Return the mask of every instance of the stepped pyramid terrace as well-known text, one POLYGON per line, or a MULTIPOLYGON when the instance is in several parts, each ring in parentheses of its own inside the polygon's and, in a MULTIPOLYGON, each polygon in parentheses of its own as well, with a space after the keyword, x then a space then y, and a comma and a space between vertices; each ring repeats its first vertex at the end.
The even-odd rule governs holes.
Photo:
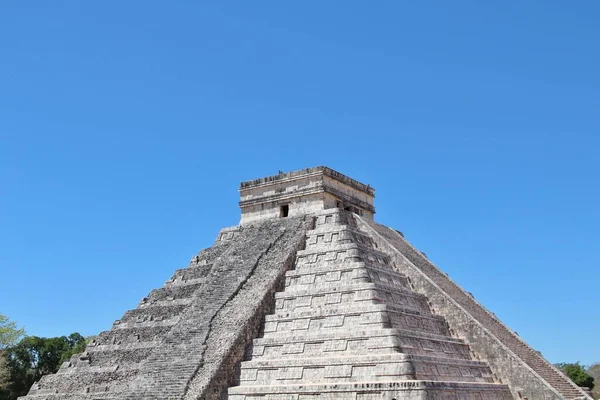
POLYGON ((44 376, 22 400, 172 399, 233 400, 541 400, 592 399, 447 276, 394 229, 375 222, 374 189, 326 167, 315 167, 241 183, 240 191, 241 224, 220 230, 214 245, 193 257, 188 267, 176 271, 163 287, 151 291, 134 309, 125 313, 109 330, 101 333, 82 354, 74 355, 56 374, 44 376))

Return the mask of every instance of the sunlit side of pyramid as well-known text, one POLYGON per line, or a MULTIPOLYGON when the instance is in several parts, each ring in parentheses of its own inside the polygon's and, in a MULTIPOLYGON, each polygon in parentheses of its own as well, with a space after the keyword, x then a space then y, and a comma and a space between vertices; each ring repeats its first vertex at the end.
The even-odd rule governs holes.
POLYGON ((316 167, 242 183, 240 188, 242 216, 240 225, 221 230, 213 247, 201 251, 186 268, 177 271, 163 287, 155 290, 80 353, 63 365, 57 374, 43 377, 24 399, 108 399, 355 400, 428 400, 592 399, 432 264, 397 231, 374 222, 374 189, 328 168, 316 167))

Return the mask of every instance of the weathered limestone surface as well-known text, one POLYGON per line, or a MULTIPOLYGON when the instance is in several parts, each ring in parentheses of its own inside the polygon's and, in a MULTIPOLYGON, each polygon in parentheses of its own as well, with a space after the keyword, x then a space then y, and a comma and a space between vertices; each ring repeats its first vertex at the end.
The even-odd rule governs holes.
POLYGON ((277 218, 281 216, 281 206, 287 206, 290 216, 310 214, 325 209, 338 207, 354 211, 372 220, 375 210, 373 205, 374 191, 370 186, 361 183, 327 167, 320 166, 283 174, 276 175, 241 183, 240 188, 240 200, 239 204, 242 211, 242 224, 257 220, 268 218, 277 218))
POLYGON ((440 271, 396 231, 374 222, 374 189, 326 167, 316 167, 242 183, 240 188, 242 216, 240 226, 222 229, 214 245, 193 258, 188 268, 178 270, 162 288, 156 289, 86 348, 86 352, 74 356, 54 375, 44 376, 23 399, 30 400, 382 400, 567 400, 592 399, 440 271))
POLYGON ((55 375, 44 376, 31 390, 26 399, 180 399, 185 398, 220 399, 226 397, 226 390, 234 376, 233 370, 242 358, 247 345, 257 334, 264 316, 272 307, 272 299, 275 289, 283 285, 283 274, 292 264, 295 253, 303 244, 305 230, 312 224, 312 218, 299 217, 277 220, 262 221, 242 227, 223 230, 215 246, 202 251, 186 269, 178 270, 163 288, 152 291, 135 310, 130 311, 108 331, 99 335, 95 342, 91 343, 83 354, 77 355, 55 375))
POLYGON ((265 318, 264 336, 254 340, 251 354, 241 365, 239 386, 229 388, 229 400, 269 399, 455 399, 463 398, 508 400, 513 398, 507 385, 498 384, 487 363, 472 359, 468 346, 464 341, 452 337, 444 319, 432 313, 426 297, 413 291, 407 277, 394 269, 391 258, 379 249, 373 240, 358 229, 353 214, 339 209, 330 209, 317 213, 316 228, 307 232, 305 249, 298 252, 294 268, 286 273, 286 288, 275 295, 275 312, 265 318))
POLYGON ((427 259, 424 255, 409 244, 399 232, 374 222, 358 218, 364 232, 369 234, 384 252, 394 260, 395 269, 409 277, 416 292, 426 296, 437 313, 445 318, 456 335, 467 342, 477 357, 488 362, 495 373, 501 380, 509 385, 516 398, 524 398, 545 400, 564 399, 578 399, 591 398, 538 353, 530 347, 515 333, 504 325, 500 321, 427 259))

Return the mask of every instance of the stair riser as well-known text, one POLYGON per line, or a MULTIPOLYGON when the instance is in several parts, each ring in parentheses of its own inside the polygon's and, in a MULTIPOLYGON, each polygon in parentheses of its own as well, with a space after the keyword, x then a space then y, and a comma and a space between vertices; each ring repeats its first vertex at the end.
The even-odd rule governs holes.
POLYGON ((366 268, 362 269, 355 269, 342 271, 340 270, 323 273, 318 273, 289 277, 286 278, 286 291, 305 290, 309 288, 320 287, 330 287, 333 285, 349 285, 370 282, 377 284, 378 283, 405 289, 410 290, 410 285, 407 279, 399 274, 395 274, 390 270, 389 274, 378 271, 370 271, 366 268))
POLYGON ((347 382, 355 382, 367 379, 370 381, 386 381, 400 379, 411 379, 413 375, 413 366, 408 362, 397 362, 393 363, 383 363, 367 365, 353 365, 349 364, 345 365, 290 367, 272 368, 245 368, 243 363, 239 382, 243 385, 254 385, 273 384, 277 385, 290 384, 336 382, 342 383, 347 382))
POLYGON ((285 292, 285 295, 278 295, 276 299, 276 310, 293 310, 312 309, 327 305, 359 303, 359 302, 384 303, 393 306, 409 308, 421 313, 427 314, 431 313, 429 306, 425 298, 408 293, 387 291, 374 289, 358 289, 356 290, 346 290, 342 292, 306 294, 300 294, 296 295, 285 292))
POLYGON ((499 385, 494 389, 481 390, 477 388, 467 389, 457 389, 452 387, 437 390, 412 388, 408 386, 401 389, 402 384, 411 382, 397 382, 398 389, 378 389, 377 387, 382 385, 374 382, 369 384, 359 385, 353 389, 340 390, 339 385, 323 385, 323 388, 302 387, 293 392, 293 388, 289 388, 282 393, 273 393, 273 389, 265 387, 263 394, 256 390, 248 394, 243 394, 235 388, 231 388, 228 400, 393 400, 397 399, 408 400, 515 400, 507 387, 499 385))
POLYGON ((395 336, 367 338, 356 340, 349 340, 337 339, 307 342, 294 343, 279 345, 257 346, 253 346, 253 353, 252 359, 262 360, 267 358, 296 357, 309 357, 340 356, 355 355, 366 351, 370 354, 387 354, 399 351, 399 339, 395 336))
POLYGON ((373 240, 369 237, 356 231, 346 230, 342 230, 330 232, 308 232, 305 251, 310 251, 316 249, 325 250, 345 244, 356 243, 368 247, 373 247, 373 240))

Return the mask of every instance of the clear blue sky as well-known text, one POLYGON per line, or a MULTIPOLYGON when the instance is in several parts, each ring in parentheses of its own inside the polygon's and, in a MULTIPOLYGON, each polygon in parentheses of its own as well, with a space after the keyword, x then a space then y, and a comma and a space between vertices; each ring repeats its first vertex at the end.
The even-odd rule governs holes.
POLYGON ((404 232, 409 240, 551 361, 600 362, 599 320, 600 161, 600 4, 596 1, 550 1, 504 2, 491 6, 479 1, 409 2, 402 1, 202 2, 111 1, 95 2, 2 2, 0 15, 0 312, 24 325, 30 335, 51 336, 78 331, 87 336, 103 331, 204 247, 210 246, 220 228, 239 223, 237 187, 240 181, 316 165, 327 165, 376 188, 377 220, 404 232))

